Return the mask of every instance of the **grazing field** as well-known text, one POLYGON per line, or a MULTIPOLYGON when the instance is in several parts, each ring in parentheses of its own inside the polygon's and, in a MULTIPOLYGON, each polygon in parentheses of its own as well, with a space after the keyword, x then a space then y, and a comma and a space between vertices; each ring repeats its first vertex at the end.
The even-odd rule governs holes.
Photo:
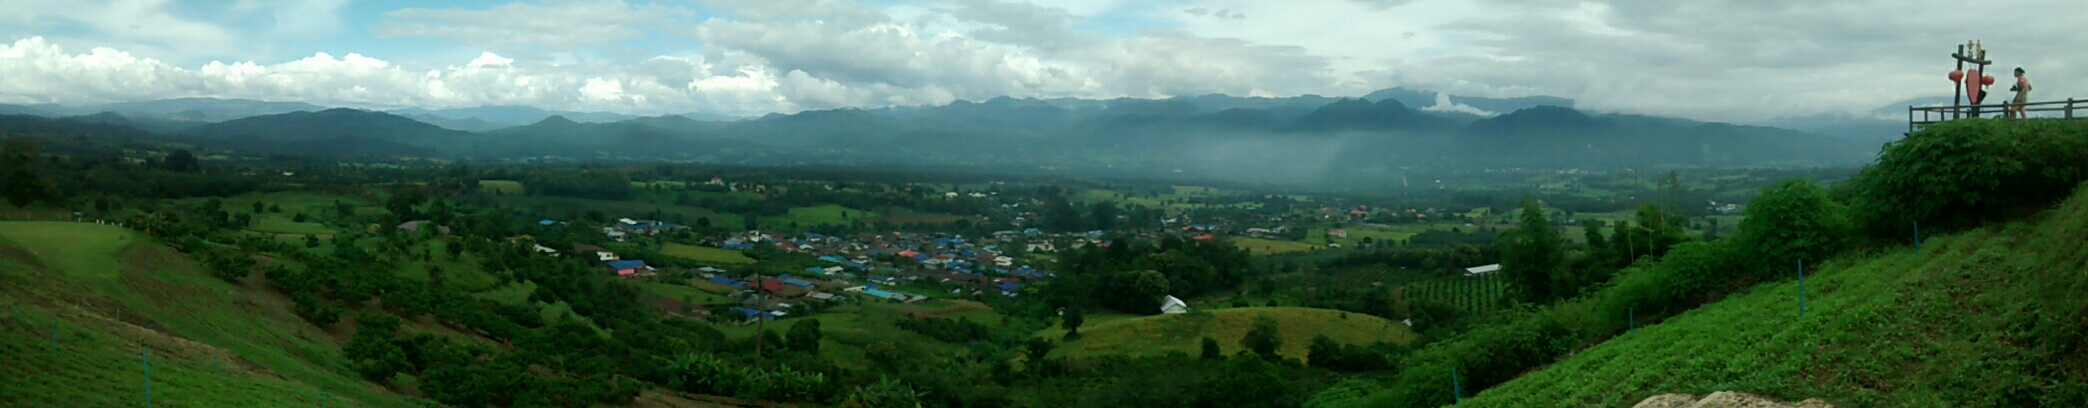
POLYGON ((661 252, 666 255, 696 261, 723 264, 751 264, 757 261, 747 257, 739 251, 719 248, 673 243, 667 243, 662 248, 661 252))
POLYGON ((1236 237, 1231 239, 1235 246, 1246 250, 1255 256, 1270 255, 1314 250, 1316 246, 1306 243, 1246 237, 1236 237))
POLYGON ((525 193, 525 188, 524 184, 518 181, 504 180, 481 180, 479 183, 480 191, 497 195, 519 195, 525 193))
MULTIPOLYGON (((1247 307, 1178 314, 1104 320, 1091 317, 1081 330, 1082 338, 1062 344, 1052 355, 1078 357, 1105 355, 1156 355, 1176 351, 1194 355, 1199 354, 1201 338, 1209 336, 1218 342, 1223 352, 1229 355, 1242 349, 1238 342, 1253 327, 1256 316, 1268 315, 1277 319, 1283 339, 1280 355, 1304 359, 1311 340, 1323 334, 1343 344, 1368 344, 1378 342, 1408 344, 1414 335, 1401 323, 1369 315, 1332 310, 1289 307, 1247 307)), ((1065 330, 1046 330, 1039 333, 1045 336, 1063 336, 1065 330)))
POLYGON ((801 207, 791 208, 785 216, 772 218, 770 222, 783 223, 795 222, 800 226, 806 227, 818 225, 847 225, 859 220, 875 219, 879 216, 874 213, 845 207, 838 205, 824 205, 815 207, 801 207))
POLYGON ((152 402, 157 406, 317 406, 323 393, 329 407, 405 406, 404 399, 360 380, 349 369, 334 362, 340 357, 327 332, 289 314, 289 302, 272 292, 211 278, 186 256, 119 227, 56 222, 0 222, 0 300, 21 318, 0 320, 0 346, 15 363, 0 365, 0 405, 29 407, 92 406, 144 406, 143 352, 150 351, 152 402))
POLYGON ((1424 299, 1444 303, 1472 313, 1487 313, 1506 307, 1508 281, 1497 272, 1476 277, 1454 276, 1425 281, 1409 286, 1406 290, 1406 296, 1416 299, 1424 299))

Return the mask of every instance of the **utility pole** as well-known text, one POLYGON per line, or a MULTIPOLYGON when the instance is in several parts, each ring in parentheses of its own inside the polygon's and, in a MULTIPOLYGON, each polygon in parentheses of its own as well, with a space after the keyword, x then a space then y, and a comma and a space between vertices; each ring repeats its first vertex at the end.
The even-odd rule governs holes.
POLYGON ((760 359, 762 355, 763 338, 765 337, 765 324, 768 312, 764 310, 767 306, 768 297, 769 293, 764 282, 764 276, 757 272, 755 281, 756 289, 760 296, 755 309, 757 322, 757 331, 755 335, 755 358, 760 359))

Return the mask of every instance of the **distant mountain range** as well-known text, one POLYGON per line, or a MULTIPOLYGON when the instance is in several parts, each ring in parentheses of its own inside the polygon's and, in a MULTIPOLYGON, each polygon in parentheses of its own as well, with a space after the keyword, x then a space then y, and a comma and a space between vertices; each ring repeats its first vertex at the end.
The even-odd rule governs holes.
MULTIPOLYGON (((1216 178, 1270 182, 1310 181, 1371 184, 1396 179, 1401 167, 1538 168, 1604 168, 1620 163, 1697 166, 1847 165, 1868 162, 1889 137, 1828 137, 1796 130, 1631 115, 1593 114, 1574 109, 1572 100, 1557 97, 1473 98, 1394 88, 1357 98, 1320 97, 1258 98, 1210 95, 1157 99, 994 99, 929 107, 818 110, 732 121, 704 120, 684 115, 641 117, 604 113, 571 113, 512 106, 438 110, 402 109, 386 112, 261 102, 186 99, 110 106, 154 116, 138 117, 114 111, 65 116, 62 121, 137 129, 215 147, 330 157, 427 157, 486 160, 556 157, 579 160, 658 160, 758 164, 904 165, 962 165, 1095 174, 1216 178), (273 111, 210 123, 176 118, 273 111), (502 124, 530 118, 525 124, 502 124)), ((0 114, 58 115, 74 112, 42 105, 0 107, 0 114)), ((1847 118, 1849 123, 1892 122, 1867 118, 1847 118)))

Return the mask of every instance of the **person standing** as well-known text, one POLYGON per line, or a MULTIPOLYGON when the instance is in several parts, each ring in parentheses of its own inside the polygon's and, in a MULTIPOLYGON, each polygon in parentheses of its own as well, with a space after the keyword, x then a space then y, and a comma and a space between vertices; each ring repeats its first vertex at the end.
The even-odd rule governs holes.
POLYGON ((2026 112, 2026 104, 2028 99, 2028 95, 2033 88, 2029 80, 2027 79, 2025 70, 2020 67, 2016 67, 2013 72, 2016 79, 2015 85, 2011 86, 2010 90, 2016 93, 2011 103, 2006 109, 2006 116, 2011 119, 2023 119, 2027 117, 2026 112))

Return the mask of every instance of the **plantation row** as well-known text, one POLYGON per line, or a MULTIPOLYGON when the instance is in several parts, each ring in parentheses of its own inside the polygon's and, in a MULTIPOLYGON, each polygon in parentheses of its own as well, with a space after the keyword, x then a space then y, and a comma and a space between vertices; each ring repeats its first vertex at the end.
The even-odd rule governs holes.
POLYGON ((1457 276, 1427 281, 1413 285, 1408 293, 1415 299, 1424 299, 1444 303, 1469 312, 1478 313, 1486 313, 1501 308, 1506 301, 1508 281, 1496 273, 1474 277, 1457 276))

